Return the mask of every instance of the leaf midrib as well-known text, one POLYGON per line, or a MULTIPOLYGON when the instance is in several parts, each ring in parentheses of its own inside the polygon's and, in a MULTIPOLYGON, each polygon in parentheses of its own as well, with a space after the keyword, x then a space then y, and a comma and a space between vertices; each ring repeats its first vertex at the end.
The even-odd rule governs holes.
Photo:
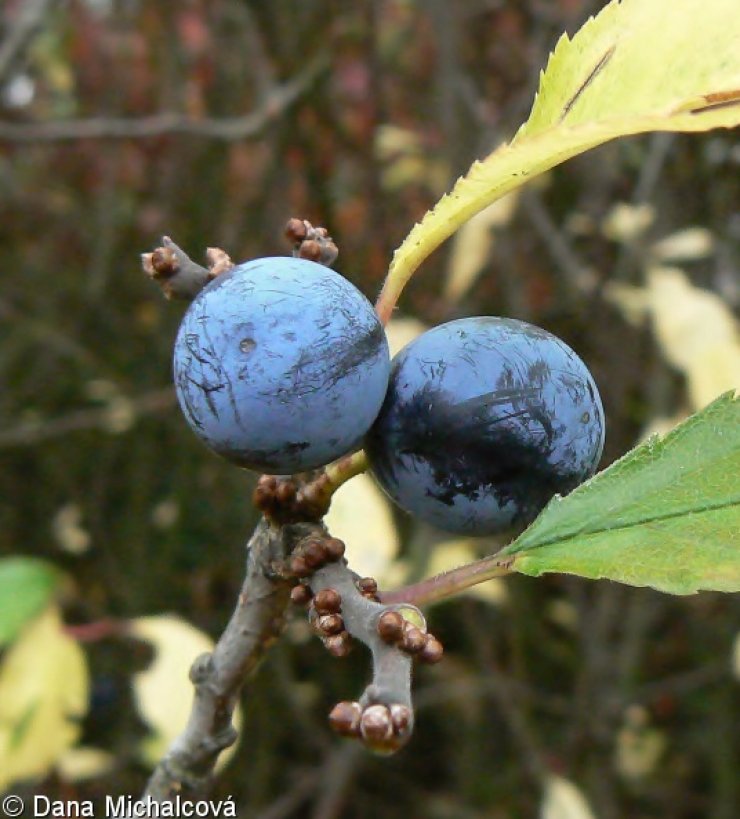
POLYGON ((644 518, 639 521, 624 524, 617 526, 607 526, 600 528, 580 531, 576 533, 572 533, 540 542, 509 553, 514 557, 527 554, 538 549, 570 541, 582 537, 590 537, 611 532, 619 532, 642 526, 647 526, 657 522, 661 522, 686 516, 702 514, 736 506, 740 506, 740 496, 729 501, 689 510, 683 510, 662 515, 657 515, 650 518, 644 518))

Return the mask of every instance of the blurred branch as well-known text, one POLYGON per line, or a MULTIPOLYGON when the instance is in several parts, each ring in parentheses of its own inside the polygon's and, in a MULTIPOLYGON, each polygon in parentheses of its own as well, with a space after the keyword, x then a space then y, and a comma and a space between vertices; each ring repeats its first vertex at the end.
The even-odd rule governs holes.
POLYGON ((523 189, 521 199, 522 207, 543 243, 551 258, 557 265, 563 275, 562 278, 570 290, 582 297, 590 297, 597 288, 598 280, 595 272, 581 261, 564 232, 553 220, 540 192, 531 187, 523 189))
POLYGON ((299 99, 328 67, 328 58, 324 53, 310 62, 297 76, 271 90, 260 108, 246 115, 233 117, 195 119, 172 112, 165 112, 147 117, 133 118, 97 117, 85 119, 31 123, 0 122, 0 141, 13 142, 54 142, 85 139, 112 139, 149 138, 177 134, 228 141, 246 139, 257 136, 274 120, 299 99))
POLYGON ((134 399, 129 399, 124 396, 120 396, 101 409, 80 410, 55 419, 31 421, 0 431, 0 449, 35 445, 70 433, 93 429, 100 429, 116 432, 122 431, 117 425, 121 411, 125 412, 128 426, 135 419, 142 416, 166 411, 175 404, 175 393, 171 386, 146 393, 134 399))
POLYGON ((273 527, 262 518, 247 545, 247 572, 234 613, 212 652, 196 659, 189 674, 195 687, 195 697, 188 725, 171 747, 150 778, 144 797, 160 803, 172 800, 184 787, 198 788, 209 779, 219 754, 236 740, 236 732, 232 724, 233 712, 246 677, 253 671, 266 650, 282 631, 285 610, 289 600, 291 581, 275 574, 274 567, 285 560, 299 540, 324 531, 318 525, 300 524, 273 527))
POLYGON ((0 45, 0 85, 4 84, 13 70, 19 58, 34 37, 55 0, 26 0, 18 5, 17 19, 11 24, 6 37, 0 45))

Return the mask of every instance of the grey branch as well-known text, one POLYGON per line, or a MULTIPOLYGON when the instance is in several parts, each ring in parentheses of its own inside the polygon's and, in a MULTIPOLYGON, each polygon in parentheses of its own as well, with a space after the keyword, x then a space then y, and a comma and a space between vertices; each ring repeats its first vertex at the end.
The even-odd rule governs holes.
POLYGON ((20 58, 41 27, 45 17, 56 0, 28 0, 18 6, 17 18, 9 27, 9 31, 0 46, 0 85, 4 84, 15 67, 20 58))
POLYGON ((407 743, 413 730, 413 707, 411 693, 412 667, 413 662, 410 653, 381 639, 378 630, 379 619, 384 613, 399 608, 407 614, 413 612, 423 624, 421 612, 409 606, 389 607, 362 594, 357 585, 358 577, 342 562, 329 563, 317 570, 310 580, 310 586, 314 594, 331 588, 341 597, 341 617, 345 628, 349 635, 365 644, 371 650, 373 676, 358 702, 340 702, 329 717, 334 729, 343 735, 360 739, 369 749, 384 754, 395 752, 407 743))
POLYGON ((186 135, 217 140, 230 141, 252 138, 262 133, 266 127, 300 98, 329 65, 325 55, 320 55, 308 64, 299 75, 272 89, 259 109, 243 116, 195 119, 173 112, 164 112, 147 117, 135 118, 97 117, 85 119, 31 123, 0 122, 0 141, 45 143, 87 139, 122 139, 159 137, 165 135, 186 135))
POLYGON ((173 744, 150 778, 144 795, 159 803, 170 801, 184 788, 196 789, 207 783, 220 753, 237 739, 232 718, 245 679, 253 671, 266 650, 281 633, 290 591, 290 582, 273 572, 274 566, 283 562, 298 541, 309 535, 323 535, 325 531, 315 524, 300 524, 272 527, 263 520, 257 526, 247 546, 247 568, 246 575, 234 613, 212 652, 196 659, 191 669, 191 678, 195 687, 195 696, 190 718, 185 730, 173 744))
POLYGON ((114 398, 102 409, 81 409, 59 417, 24 422, 16 426, 0 430, 0 449, 37 445, 46 441, 73 433, 93 429, 99 429, 114 434, 125 431, 141 417, 169 411, 176 404, 175 393, 173 387, 164 387, 132 398, 122 395, 114 398))

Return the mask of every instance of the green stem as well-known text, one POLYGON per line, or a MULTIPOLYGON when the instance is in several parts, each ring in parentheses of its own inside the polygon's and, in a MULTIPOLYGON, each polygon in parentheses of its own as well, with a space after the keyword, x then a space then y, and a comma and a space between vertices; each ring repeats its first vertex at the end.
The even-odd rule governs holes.
POLYGON ((511 556, 503 557, 493 555, 402 588, 381 594, 381 601, 385 604, 407 603, 419 606, 449 597, 479 583, 512 574, 515 558, 511 556))

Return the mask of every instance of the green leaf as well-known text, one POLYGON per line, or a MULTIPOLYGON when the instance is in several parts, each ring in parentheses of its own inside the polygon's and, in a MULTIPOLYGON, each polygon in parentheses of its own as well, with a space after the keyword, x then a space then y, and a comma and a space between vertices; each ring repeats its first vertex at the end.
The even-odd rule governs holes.
POLYGON ((648 586, 675 594, 690 594, 699 590, 740 591, 740 400, 728 392, 676 428, 662 440, 654 438, 638 447, 565 498, 556 497, 521 536, 497 555, 498 559, 514 558, 510 569, 535 576, 548 572, 568 573, 594 579, 603 578, 638 586, 648 586))
POLYGON ((20 557, 0 558, 0 648, 12 641, 25 624, 36 616, 48 602, 59 580, 59 575, 54 567, 40 560, 20 557))
POLYGON ((512 141, 473 165, 468 174, 416 225, 395 253, 381 300, 394 305, 408 279, 430 253, 472 216, 523 183, 574 156, 614 138, 652 131, 699 131, 740 125, 740 17, 736 0, 621 0, 613 0, 571 39, 563 35, 550 58, 529 118, 512 141))

